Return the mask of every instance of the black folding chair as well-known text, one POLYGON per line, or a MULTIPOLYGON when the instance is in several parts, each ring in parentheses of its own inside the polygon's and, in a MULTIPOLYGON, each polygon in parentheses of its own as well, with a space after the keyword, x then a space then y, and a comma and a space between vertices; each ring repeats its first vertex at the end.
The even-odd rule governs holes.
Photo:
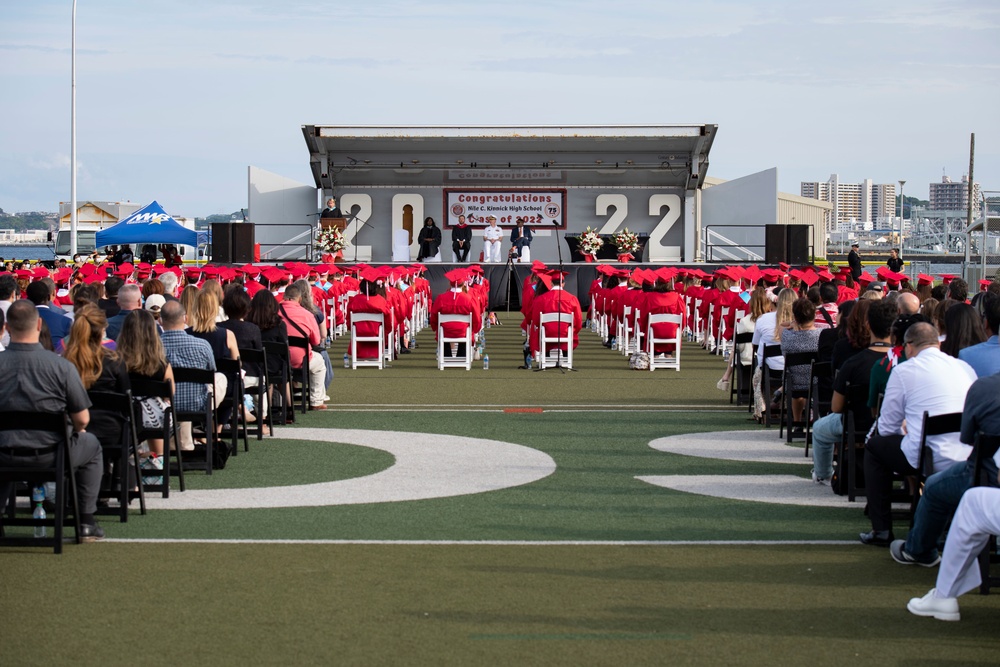
MULTIPOLYGON (((995 477, 991 480, 993 473, 988 467, 984 465, 986 461, 993 459, 1000 445, 1000 435, 978 432, 976 438, 973 454, 974 459, 973 486, 988 486, 998 483, 995 477)), ((1000 587, 1000 577, 990 575, 990 565, 1000 563, 1000 558, 997 554, 997 536, 990 537, 986 545, 980 553, 978 559, 981 577, 981 582, 979 590, 981 595, 988 595, 992 587, 1000 587)))
POLYGON ((278 392, 271 392, 270 412, 278 415, 278 423, 282 425, 292 422, 294 418, 287 398, 290 394, 288 385, 291 377, 288 343, 277 341, 264 341, 262 345, 266 355, 278 360, 277 364, 267 364, 267 373, 266 377, 268 386, 277 388, 278 392))
POLYGON ((833 396, 824 396, 820 385, 826 380, 832 380, 832 363, 828 361, 823 362, 814 360, 811 365, 810 378, 806 404, 805 449, 804 455, 808 458, 811 444, 811 428, 813 421, 830 413, 830 404, 833 396))
POLYGON ((311 348, 311 344, 307 338, 289 335, 288 340, 289 348, 298 348, 303 350, 304 354, 301 367, 291 369, 299 374, 298 387, 293 380, 292 387, 293 395, 292 393, 293 404, 298 397, 301 406, 300 410, 304 414, 308 411, 311 392, 311 377, 308 366, 311 348))
POLYGON ((863 410, 867 408, 869 392, 869 386, 860 384, 855 385, 847 384, 845 388, 845 402, 843 436, 837 450, 838 470, 839 475, 846 475, 846 490, 849 502, 854 502, 857 496, 866 494, 865 487, 859 484, 858 472, 863 461, 865 438, 872 422, 858 423, 855 413, 857 409, 863 410))
POLYGON ((909 520, 911 530, 912 529, 915 517, 916 507, 922 494, 924 482, 934 471, 933 453, 927 445, 927 437, 952 433, 959 433, 961 429, 962 413, 958 412, 932 416, 925 410, 922 420, 921 440, 918 455, 917 474, 914 479, 908 480, 911 486, 909 520))
POLYGON ((137 476, 141 494, 147 490, 161 492, 163 498, 169 497, 171 475, 177 475, 179 479, 179 491, 185 491, 184 468, 183 457, 179 442, 177 421, 173 409, 173 391, 169 381, 157 381, 141 376, 130 374, 130 382, 132 390, 134 419, 133 423, 133 437, 136 444, 154 438, 163 440, 163 466, 162 483, 158 485, 145 484, 143 471, 139 470, 137 476), (143 426, 140 403, 143 397, 154 397, 162 399, 168 402, 164 412, 163 424, 157 428, 147 428, 143 426))
POLYGON ((138 496, 140 500, 141 513, 145 515, 145 504, 143 488, 139 480, 139 463, 138 444, 133 437, 134 433, 133 424, 134 419, 132 395, 130 390, 125 393, 98 391, 87 391, 92 405, 90 409, 92 424, 96 413, 101 412, 112 414, 122 422, 121 432, 116 442, 101 442, 105 463, 114 462, 114 468, 111 475, 106 475, 108 484, 102 484, 99 499, 117 497, 119 508, 98 508, 97 513, 103 515, 118 515, 121 523, 127 522, 129 503, 131 498, 130 461, 135 470, 138 496), (119 489, 115 494, 115 483, 119 489))
POLYGON ((792 407, 793 400, 791 385, 791 370, 799 368, 810 367, 817 357, 817 351, 786 354, 782 384, 783 395, 781 400, 779 437, 784 430, 786 437, 786 443, 791 443, 793 439, 793 427, 802 427, 804 432, 804 425, 809 419, 809 409, 808 402, 803 411, 804 421, 794 422, 792 407))
POLYGON ((70 461, 69 425, 66 413, 28 413, 19 412, 0 412, 0 431, 23 430, 47 432, 57 435, 60 439, 57 444, 41 448, 8 448, 7 452, 17 455, 54 454, 52 464, 22 463, 0 466, 0 488, 10 484, 10 493, 3 499, 7 505, 6 514, 0 514, 0 546, 52 546, 55 554, 62 553, 64 525, 74 526, 76 544, 81 542, 79 499, 74 471, 70 461), (29 516, 16 516, 16 484, 27 483, 29 498, 33 487, 42 485, 48 482, 55 482, 54 518, 36 519, 31 515, 33 509, 29 503, 29 516), (5 526, 42 526, 53 529, 51 536, 39 537, 16 535, 6 535, 5 526), (71 506, 70 517, 66 513, 67 500, 71 506))
MULTIPOLYGON (((214 410, 214 371, 207 369, 200 369, 180 367, 173 367, 175 384, 190 383, 204 387, 206 393, 203 408, 196 410, 179 410, 175 405, 174 412, 177 422, 191 422, 193 433, 195 425, 199 425, 203 430, 205 442, 203 450, 204 456, 204 461, 190 459, 184 464, 187 469, 203 470, 210 476, 213 471, 214 449, 216 445, 214 410)), ((196 452, 199 449, 196 443, 196 452)))
POLYGON ((782 356, 780 344, 773 345, 765 345, 763 354, 762 373, 762 377, 761 381, 763 398, 765 403, 764 420, 764 425, 769 428, 771 424, 771 401, 774 391, 774 382, 782 382, 783 372, 775 370, 768 367, 768 359, 782 356))
POLYGON ((262 440, 265 422, 269 429, 273 432, 273 422, 270 410, 265 410, 265 398, 268 394, 268 381, 267 356, 263 350, 239 348, 240 357, 248 376, 257 378, 257 383, 255 387, 244 387, 245 391, 255 396, 255 402, 257 409, 255 428, 257 440, 262 440), (252 375, 250 370, 255 371, 258 375, 252 375))
POLYGON ((228 434, 223 426, 223 436, 228 435, 231 441, 229 445, 234 456, 238 454, 239 439, 242 438, 245 452, 248 451, 248 442, 246 425, 242 417, 243 397, 245 390, 243 382, 241 359, 221 359, 217 360, 218 371, 226 375, 228 382, 227 395, 220 404, 216 412, 218 417, 227 409, 232 408, 228 426, 228 434))
POLYGON ((751 384, 752 364, 743 365, 742 356, 739 352, 743 345, 752 345, 753 331, 734 334, 732 351, 730 355, 730 363, 732 367, 730 386, 730 404, 734 402, 737 406, 742 404, 742 399, 752 403, 752 389, 751 384))

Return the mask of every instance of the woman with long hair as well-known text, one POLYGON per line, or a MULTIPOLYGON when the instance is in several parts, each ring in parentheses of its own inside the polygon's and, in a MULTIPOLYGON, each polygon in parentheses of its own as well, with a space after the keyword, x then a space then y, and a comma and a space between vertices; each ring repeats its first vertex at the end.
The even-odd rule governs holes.
MULTIPOLYGON (((312 285, 305 279, 296 280, 293 284, 299 288, 299 304, 313 315, 319 328, 321 341, 326 341, 328 336, 328 330, 325 316, 322 310, 315 302, 313 296, 312 285)), ((333 380, 334 373, 328 351, 324 347, 318 350, 314 349, 323 359, 325 371, 325 386, 329 387, 333 380)))
MULTIPOLYGON (((130 312, 123 322, 121 331, 117 340, 117 353, 124 364, 130 378, 142 378, 157 381, 168 381, 171 386, 171 395, 175 389, 172 370, 167 360, 155 320, 149 312, 139 308, 130 312)), ((169 404, 166 400, 158 397, 135 396, 141 411, 141 422, 144 429, 162 429, 164 425, 165 411, 169 404)), ((144 466, 146 469, 162 470, 164 444, 161 438, 150 438, 147 442, 150 455, 144 466)), ((149 483, 156 483, 155 479, 151 479, 149 483)))
POLYGON ((417 241, 419 248, 417 262, 437 256, 442 240, 441 231, 437 226, 432 216, 424 219, 424 225, 419 232, 417 241))
MULTIPOLYGON (((260 290, 251 298, 250 308, 245 320, 255 325, 260 329, 261 343, 278 342, 287 347, 288 343, 287 325, 279 314, 277 301, 272 293, 268 290, 260 290)), ((287 372, 288 362, 283 357, 267 352, 266 361, 269 373, 273 377, 280 376, 286 380, 286 393, 283 405, 291 407, 291 398, 287 372)), ((294 418, 294 411, 286 409, 286 421, 294 418)), ((269 404, 274 405, 273 400, 269 404)))
POLYGON ((767 370, 764 369, 764 347, 779 344, 782 331, 789 327, 792 320, 792 304, 798 297, 797 292, 791 288, 784 288, 779 292, 775 309, 760 316, 756 321, 752 343, 757 346, 758 360, 758 367, 753 376, 754 398, 754 415, 756 419, 760 420, 767 405, 761 392, 763 373, 768 371, 781 372, 784 368, 784 361, 783 356, 771 357, 767 359, 767 370))
POLYGON ((210 293, 215 298, 216 308, 216 322, 222 322, 226 317, 221 305, 224 298, 224 292, 221 285, 218 280, 212 279, 208 279, 201 285, 201 291, 210 293))
POLYGON ((941 351, 958 359, 960 349, 984 342, 987 338, 982 325, 982 318, 971 305, 963 303, 957 303, 945 312, 944 320, 945 326, 945 338, 940 347, 941 351))
MULTIPOLYGON (((807 297, 798 299, 792 304, 793 322, 791 327, 784 330, 781 335, 781 347, 783 355, 817 351, 820 330, 815 327, 816 305, 807 297)), ((792 397, 791 408, 793 423, 802 423, 806 406, 811 370, 808 366, 797 365, 787 368, 788 386, 792 397)), ((805 434, 800 426, 793 431, 793 435, 805 434)))
MULTIPOLYGON (((103 311, 91 304, 86 304, 77 309, 63 355, 69 361, 76 367, 84 387, 87 391, 103 391, 125 393, 131 388, 125 365, 116 353, 104 346, 107 319, 103 311)), ((93 409, 87 430, 95 435, 104 445, 111 446, 118 444, 124 423, 124 415, 93 409)))
MULTIPOLYGON (((195 297, 192 310, 187 313, 189 327, 185 330, 188 334, 206 341, 211 346, 217 367, 222 359, 234 360, 239 358, 239 353, 234 332, 217 327, 217 320, 220 307, 214 290, 201 289, 195 297)), ((217 409, 225 398, 228 387, 234 386, 238 379, 234 373, 224 373, 216 371, 215 376, 214 401, 217 409)), ((228 424, 231 414, 231 408, 220 410, 216 422, 216 431, 221 432, 223 424, 228 424)), ((185 442, 187 437, 183 435, 185 442)))
MULTIPOLYGON (((757 286, 751 293, 749 303, 749 312, 736 323, 736 334, 755 332, 757 322, 762 315, 771 311, 773 306, 767 295, 765 288, 757 286)), ((738 346, 734 353, 739 354, 740 364, 747 367, 753 366, 753 344, 742 343, 738 346)), ((731 378, 733 371, 734 363, 729 363, 723 376, 717 383, 717 388, 724 391, 730 391, 731 378)))

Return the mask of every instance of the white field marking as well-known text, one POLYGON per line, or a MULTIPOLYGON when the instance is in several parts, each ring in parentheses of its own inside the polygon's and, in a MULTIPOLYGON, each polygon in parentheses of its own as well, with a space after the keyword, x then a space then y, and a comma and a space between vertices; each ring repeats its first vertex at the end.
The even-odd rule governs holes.
POLYGON ((395 458, 395 463, 387 469, 366 477, 302 485, 256 488, 192 490, 174 494, 166 500, 161 497, 146 497, 147 506, 154 509, 243 509, 343 505, 407 501, 475 494, 528 484, 548 476, 556 470, 556 464, 548 454, 522 445, 491 440, 439 434, 345 429, 276 428, 276 438, 309 441, 316 449, 315 464, 324 465, 323 443, 338 443, 359 445, 390 452, 395 458))
POLYGON ((802 506, 833 507, 858 510, 863 508, 863 503, 849 502, 846 496, 836 496, 829 487, 813 483, 810 479, 789 475, 668 475, 664 476, 637 476, 636 479, 656 486, 699 495, 738 500, 802 506))
MULTIPOLYGON (((545 413, 575 413, 583 411, 597 413, 689 413, 690 409, 662 408, 640 408, 606 409, 583 408, 579 409, 543 408, 534 405, 532 408, 516 407, 494 408, 489 409, 481 408, 472 408, 464 409, 460 407, 436 408, 393 408, 393 412, 414 412, 483 413, 498 414, 508 410, 525 414, 539 414, 531 411, 537 409, 545 413)), ((382 407, 370 408, 330 408, 330 412, 343 412, 347 413, 358 412, 384 412, 386 408, 382 407)), ((698 410, 699 414, 732 414, 727 410, 698 410)))
POLYGON ((321 545, 454 546, 607 546, 611 547, 652 546, 780 546, 784 545, 799 546, 859 546, 858 540, 777 540, 773 541, 757 540, 653 541, 596 541, 474 540, 376 540, 258 539, 193 539, 171 538, 105 538, 102 543, 233 544, 321 545))
POLYGON ((696 457, 736 461, 812 465, 812 457, 805 457, 803 449, 785 444, 783 439, 778 439, 778 430, 755 430, 731 431, 683 434, 661 438, 649 442, 649 446, 659 451, 696 457))

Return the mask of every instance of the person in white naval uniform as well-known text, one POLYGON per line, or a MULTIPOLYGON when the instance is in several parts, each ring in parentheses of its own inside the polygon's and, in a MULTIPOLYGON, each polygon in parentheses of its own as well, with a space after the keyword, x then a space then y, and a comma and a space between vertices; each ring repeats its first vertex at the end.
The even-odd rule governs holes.
POLYGON ((500 262, 501 254, 501 244, 504 237, 504 233, 502 229, 498 227, 495 215, 488 215, 487 218, 489 224, 484 231, 484 253, 483 262, 496 263, 500 262))

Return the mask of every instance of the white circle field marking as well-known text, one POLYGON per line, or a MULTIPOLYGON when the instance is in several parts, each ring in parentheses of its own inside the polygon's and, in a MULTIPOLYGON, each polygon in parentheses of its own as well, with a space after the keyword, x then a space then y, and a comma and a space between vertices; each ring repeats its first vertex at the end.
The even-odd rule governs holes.
POLYGON ((316 465, 323 465, 323 443, 353 444, 381 450, 394 455, 395 463, 384 471, 358 478, 291 486, 194 490, 171 494, 169 500, 147 495, 147 506, 158 509, 244 509, 343 505, 408 501, 476 494, 529 484, 551 475, 557 469, 554 460, 543 452, 522 445, 492 440, 439 434, 347 429, 277 428, 274 435, 280 439, 308 441, 316 446, 316 465))
MULTIPOLYGON (((864 506, 849 502, 846 497, 833 494, 829 486, 813 483, 810 479, 786 474, 769 475, 685 475, 637 476, 636 479, 655 486, 693 494, 736 500, 807 506, 852 508, 857 509, 864 506)), ((775 430, 748 430, 684 434, 656 439, 649 443, 650 447, 659 451, 703 458, 732 461, 812 465, 812 458, 804 456, 803 450, 797 447, 786 445, 775 430)))

